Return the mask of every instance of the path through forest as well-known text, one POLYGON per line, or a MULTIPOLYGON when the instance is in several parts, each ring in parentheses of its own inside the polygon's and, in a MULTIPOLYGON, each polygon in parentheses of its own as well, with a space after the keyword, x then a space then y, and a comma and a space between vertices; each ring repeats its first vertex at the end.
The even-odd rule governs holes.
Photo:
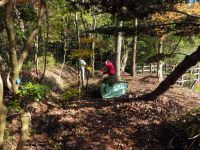
MULTIPOLYGON (((129 101, 127 97, 131 98, 145 93, 154 89, 158 83, 157 78, 150 76, 139 76, 133 79, 126 75, 122 76, 129 82, 129 94, 123 98, 105 100, 98 98, 94 98, 93 92, 79 100, 74 100, 69 102, 64 106, 59 103, 61 100, 53 94, 48 97, 45 101, 38 102, 34 102, 27 106, 27 108, 32 114, 31 137, 26 147, 29 150, 50 150, 54 149, 69 150, 77 149, 86 150, 121 150, 132 150, 130 149, 139 150, 165 150, 169 146, 169 142, 173 137, 173 123, 169 121, 169 117, 174 118, 178 113, 186 112, 190 109, 199 106, 200 103, 198 94, 193 93, 188 89, 180 87, 176 85, 163 95, 154 101, 143 101, 135 99, 136 100, 129 101)), ((15 127, 17 123, 13 121, 10 125, 12 129, 10 132, 18 139, 19 128, 15 127)), ((99 78, 90 80, 90 85, 97 83, 99 79, 99 78)))

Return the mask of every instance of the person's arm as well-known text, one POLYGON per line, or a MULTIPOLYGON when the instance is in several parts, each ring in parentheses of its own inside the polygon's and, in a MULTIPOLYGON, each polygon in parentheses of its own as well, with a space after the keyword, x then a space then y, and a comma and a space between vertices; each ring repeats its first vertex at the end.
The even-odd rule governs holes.
POLYGON ((106 64, 103 68, 103 74, 107 74, 108 73, 108 69, 106 64))
POLYGON ((82 64, 84 65, 88 64, 83 60, 82 59, 82 64))

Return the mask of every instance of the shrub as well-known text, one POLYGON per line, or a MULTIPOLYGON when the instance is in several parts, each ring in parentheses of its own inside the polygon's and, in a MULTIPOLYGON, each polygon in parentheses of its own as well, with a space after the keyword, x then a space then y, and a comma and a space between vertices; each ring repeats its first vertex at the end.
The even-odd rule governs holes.
POLYGON ((11 100, 8 106, 8 109, 10 112, 14 110, 14 111, 18 112, 22 110, 21 105, 21 101, 19 100, 11 100))
POLYGON ((79 90, 74 88, 70 88, 72 89, 69 89, 62 94, 63 101, 64 100, 70 100, 78 98, 80 94, 79 90))
POLYGON ((49 90, 49 87, 48 87, 44 85, 36 84, 32 84, 30 81, 27 85, 26 83, 22 88, 22 89, 19 90, 19 95, 22 97, 28 97, 36 101, 38 101, 43 98, 45 97, 49 90))

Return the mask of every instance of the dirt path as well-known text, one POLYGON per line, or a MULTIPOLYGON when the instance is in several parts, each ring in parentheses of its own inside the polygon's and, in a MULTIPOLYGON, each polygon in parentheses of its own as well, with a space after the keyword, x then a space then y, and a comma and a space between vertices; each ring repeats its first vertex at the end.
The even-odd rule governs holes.
MULTIPOLYGON (((28 144, 27 149, 33 149, 44 150, 49 149, 76 150, 74 149, 96 150, 117 150, 115 149, 130 150, 132 149, 137 150, 163 150, 167 148, 171 133, 169 124, 166 118, 177 114, 181 112, 185 112, 189 109, 198 105, 198 96, 194 94, 189 90, 181 88, 176 86, 160 97, 156 100, 147 102, 134 100, 136 101, 125 102, 114 100, 108 100, 94 99, 92 98, 73 101, 67 106, 63 108, 51 101, 46 102, 34 103, 30 106, 33 115, 32 122, 32 127, 34 130, 32 137, 28 144)), ((151 90, 157 85, 157 80, 153 77, 138 77, 133 80, 129 77, 125 77, 129 84, 129 89, 132 94, 138 95, 151 90)))

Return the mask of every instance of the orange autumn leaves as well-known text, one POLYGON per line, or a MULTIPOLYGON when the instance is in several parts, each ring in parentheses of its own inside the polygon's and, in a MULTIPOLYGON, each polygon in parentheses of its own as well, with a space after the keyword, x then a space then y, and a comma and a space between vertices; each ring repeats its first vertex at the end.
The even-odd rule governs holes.
POLYGON ((195 2, 197 3, 193 3, 190 7, 188 4, 176 4, 172 10, 174 10, 174 13, 173 11, 169 11, 161 13, 155 13, 155 14, 151 16, 152 21, 156 24, 163 23, 171 23, 177 21, 175 22, 183 20, 186 16, 187 15, 183 14, 184 13, 188 13, 186 14, 194 16, 199 16, 200 18, 200 2, 195 2), (180 13, 177 11, 184 12, 182 13, 180 13), (176 11, 178 12, 175 12, 176 11))
POLYGON ((189 5, 185 3, 181 3, 174 5, 174 7, 168 10, 173 10, 171 11, 164 11, 160 13, 156 13, 150 16, 150 17, 152 21, 155 25, 159 25, 163 24, 163 26, 159 26, 155 28, 154 27, 154 31, 158 36, 163 34, 169 31, 166 30, 169 29, 165 26, 164 25, 177 22, 176 23, 185 21, 187 16, 186 14, 188 14, 190 16, 196 16, 200 17, 200 2, 196 2, 191 5, 189 5))

